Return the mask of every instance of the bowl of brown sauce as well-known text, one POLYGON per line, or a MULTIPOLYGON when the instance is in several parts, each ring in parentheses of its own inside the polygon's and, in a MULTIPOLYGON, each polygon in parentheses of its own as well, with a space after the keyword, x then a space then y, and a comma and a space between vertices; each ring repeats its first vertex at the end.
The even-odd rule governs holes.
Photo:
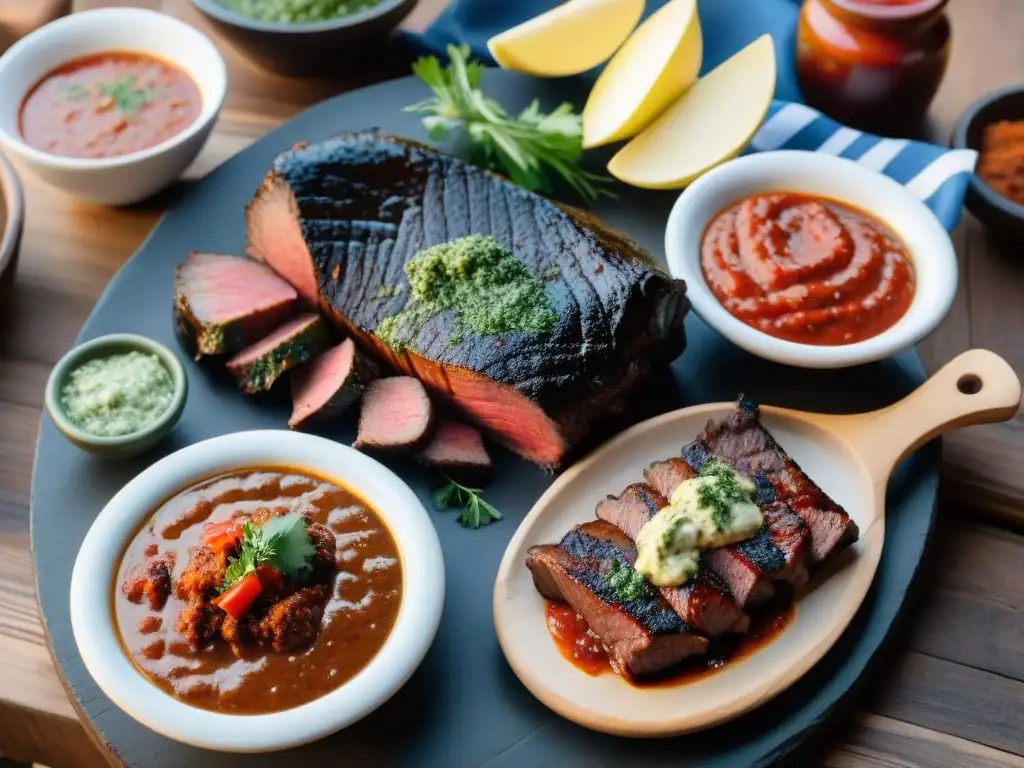
POLYGON ((70 593, 72 628, 84 663, 102 690, 131 717, 165 736, 203 748, 234 752, 262 752, 295 747, 349 726, 387 701, 414 672, 432 643, 440 619, 444 595, 444 567, 439 541, 426 511, 414 493, 389 470, 362 453, 320 437, 283 431, 257 431, 229 434, 189 446, 157 462, 124 487, 101 512, 84 540, 74 567, 70 593))
POLYGON ((23 38, 0 57, 0 142, 43 179, 77 197, 101 204, 122 205, 144 200, 173 182, 198 155, 212 130, 226 94, 227 79, 225 63, 211 41, 194 28, 165 14, 134 8, 108 8, 69 15, 50 23, 23 38))
POLYGON ((847 159, 810 152, 778 151, 747 156, 719 166, 688 187, 674 205, 666 230, 666 253, 671 274, 685 280, 694 310, 703 320, 735 344, 766 359, 807 368, 841 368, 881 359, 910 347, 933 330, 950 309, 957 287, 957 261, 949 235, 924 203, 892 179, 847 159))

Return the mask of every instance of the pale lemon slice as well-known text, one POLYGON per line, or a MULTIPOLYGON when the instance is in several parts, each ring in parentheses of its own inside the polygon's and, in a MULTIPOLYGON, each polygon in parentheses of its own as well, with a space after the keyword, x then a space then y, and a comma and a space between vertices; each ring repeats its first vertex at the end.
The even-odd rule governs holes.
POLYGON ((584 148, 595 147, 632 136, 640 132, 694 83, 699 72, 702 56, 702 38, 695 0, 672 0, 643 22, 602 71, 592 90, 582 115, 584 148))
POLYGON ((587 71, 608 59, 624 42, 636 26, 644 10, 644 0, 571 0, 549 11, 491 38, 488 42, 488 50, 501 67, 536 76, 551 77, 574 75, 587 71))
POLYGON ((618 152, 608 164, 608 171, 617 178, 634 186, 653 189, 680 188, 713 167, 736 156, 748 143, 761 125, 773 97, 776 79, 776 64, 771 36, 764 35, 734 55, 698 81, 690 90, 647 128, 618 152))

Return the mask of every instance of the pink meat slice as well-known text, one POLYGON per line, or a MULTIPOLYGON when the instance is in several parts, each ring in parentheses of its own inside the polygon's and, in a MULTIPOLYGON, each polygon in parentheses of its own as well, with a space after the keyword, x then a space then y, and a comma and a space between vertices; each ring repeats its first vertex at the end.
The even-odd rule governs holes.
POLYGON ((493 467, 480 432, 472 426, 447 419, 440 419, 430 442, 417 457, 426 465, 449 474, 456 479, 462 479, 475 482, 485 482, 490 479, 493 467))
POLYGON ((390 377, 374 381, 364 393, 355 448, 396 452, 421 450, 429 442, 434 422, 434 410, 423 384, 417 379, 410 377, 390 377))
POLYGON ((328 416, 336 415, 353 403, 358 397, 362 389, 362 383, 354 370, 356 351, 354 343, 351 339, 346 339, 317 358, 294 370, 291 377, 291 387, 293 403, 293 412, 288 425, 293 428, 310 418, 322 413, 328 416))
POLYGON ((196 318, 207 323, 223 323, 247 316, 252 312, 282 305, 288 307, 298 296, 293 287, 265 265, 240 257, 222 254, 192 252, 181 266, 180 277, 187 286, 189 306, 196 318))

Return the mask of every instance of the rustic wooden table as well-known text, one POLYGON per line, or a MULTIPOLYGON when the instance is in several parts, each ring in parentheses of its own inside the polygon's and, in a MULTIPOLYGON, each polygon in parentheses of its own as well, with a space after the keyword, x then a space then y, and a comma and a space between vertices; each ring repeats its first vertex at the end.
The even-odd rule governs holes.
MULTIPOLYGON (((967 430, 946 441, 942 512, 920 601, 911 608, 886 667, 867 682, 860 710, 823 746, 816 765, 839 767, 1024 768, 1024 512, 1024 416, 1010 424, 967 430)), ((113 272, 131 256, 176 192, 127 211, 85 207, 23 172, 28 201, 27 230, 13 299, 0 334, 0 755, 59 768, 110 765, 69 702, 51 661, 35 599, 28 531, 30 478, 44 384, 51 366, 69 346, 113 272)), ((1024 260, 1018 252, 995 243, 968 214, 955 237, 961 260, 961 290, 951 317, 920 349, 930 370, 972 345, 995 349, 1024 374, 1024 260)), ((945 138, 958 113, 976 97, 995 87, 1024 80, 1024 3, 1019 0, 953 0, 954 51, 950 71, 934 107, 932 129, 937 140, 945 138)), ((395 62, 368 62, 364 70, 335 81, 291 81, 260 72, 224 46, 231 73, 231 94, 214 136, 187 176, 195 180, 294 113, 332 94, 405 73, 395 62)), ((121 4, 150 6, 176 15, 214 35, 185 0, 122 0, 121 4)), ((405 27, 425 27, 448 0, 423 0, 405 27)), ((76 0, 75 9, 118 3, 101 0, 76 0)), ((23 0, 0 0, 0 19, 7 7, 23 8, 23 0)))

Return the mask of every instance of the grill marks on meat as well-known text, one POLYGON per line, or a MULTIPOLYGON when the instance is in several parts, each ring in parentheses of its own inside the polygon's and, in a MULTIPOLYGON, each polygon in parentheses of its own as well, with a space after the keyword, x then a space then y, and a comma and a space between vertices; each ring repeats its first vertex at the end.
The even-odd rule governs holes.
MULTIPOLYGON (((712 637, 730 633, 745 633, 749 627, 750 619, 732 599, 724 583, 705 568, 700 568, 693 578, 681 587, 659 587, 660 594, 687 625, 712 637)), ((630 566, 636 561, 636 550, 632 539, 612 522, 602 519, 575 527, 558 545, 576 557, 592 556, 597 558, 608 568, 613 557, 630 566)))
POLYGON ((527 563, 541 591, 565 600, 585 619, 607 650, 612 667, 621 674, 645 675, 671 667, 691 655, 705 653, 707 645, 706 638, 692 633, 660 595, 623 602, 619 601, 605 579, 606 561, 593 556, 575 557, 561 546, 543 545, 532 547, 528 552, 527 563))
MULTIPOLYGON (((741 396, 736 410, 725 420, 708 424, 699 439, 711 452, 748 476, 765 478, 759 485, 759 493, 768 494, 770 489, 778 503, 785 504, 804 521, 810 532, 812 562, 817 563, 826 559, 834 552, 856 541, 859 535, 858 527, 845 510, 816 485, 786 453, 760 422, 759 408, 751 399, 741 396)), ((702 450, 698 447, 687 449, 687 453, 702 450)))
MULTIPOLYGON (((749 626, 749 619, 742 610, 748 596, 748 573, 742 570, 736 573, 725 571, 732 579, 724 577, 721 572, 703 561, 696 575, 683 586, 662 588, 663 595, 686 622, 712 636, 730 632, 744 632, 749 626)), ((597 517, 618 527, 630 541, 634 541, 643 525, 669 504, 667 498, 647 484, 637 483, 629 486, 617 497, 610 496, 598 504, 596 510, 597 517)), ((685 471, 670 460, 652 466, 655 479, 661 480, 663 487, 668 487, 669 469, 674 477, 685 479, 697 474, 680 459, 679 464, 686 467, 685 471)), ((768 596, 774 593, 769 587, 768 596)))
POLYGON ((578 445, 622 411, 653 368, 678 357, 684 347, 685 284, 669 278, 642 249, 599 220, 526 191, 486 171, 420 145, 366 131, 295 149, 279 156, 247 209, 249 255, 270 265, 358 341, 401 372, 412 375, 520 455, 546 466, 560 465, 569 447, 578 445), (474 233, 491 233, 537 276, 546 276, 546 289, 559 317, 554 330, 547 334, 517 332, 484 336, 469 334, 452 343, 452 312, 442 313, 426 323, 408 350, 396 354, 373 335, 381 320, 402 311, 409 297, 403 265, 421 249, 474 233), (400 292, 380 291, 381 286, 403 286, 400 292))

